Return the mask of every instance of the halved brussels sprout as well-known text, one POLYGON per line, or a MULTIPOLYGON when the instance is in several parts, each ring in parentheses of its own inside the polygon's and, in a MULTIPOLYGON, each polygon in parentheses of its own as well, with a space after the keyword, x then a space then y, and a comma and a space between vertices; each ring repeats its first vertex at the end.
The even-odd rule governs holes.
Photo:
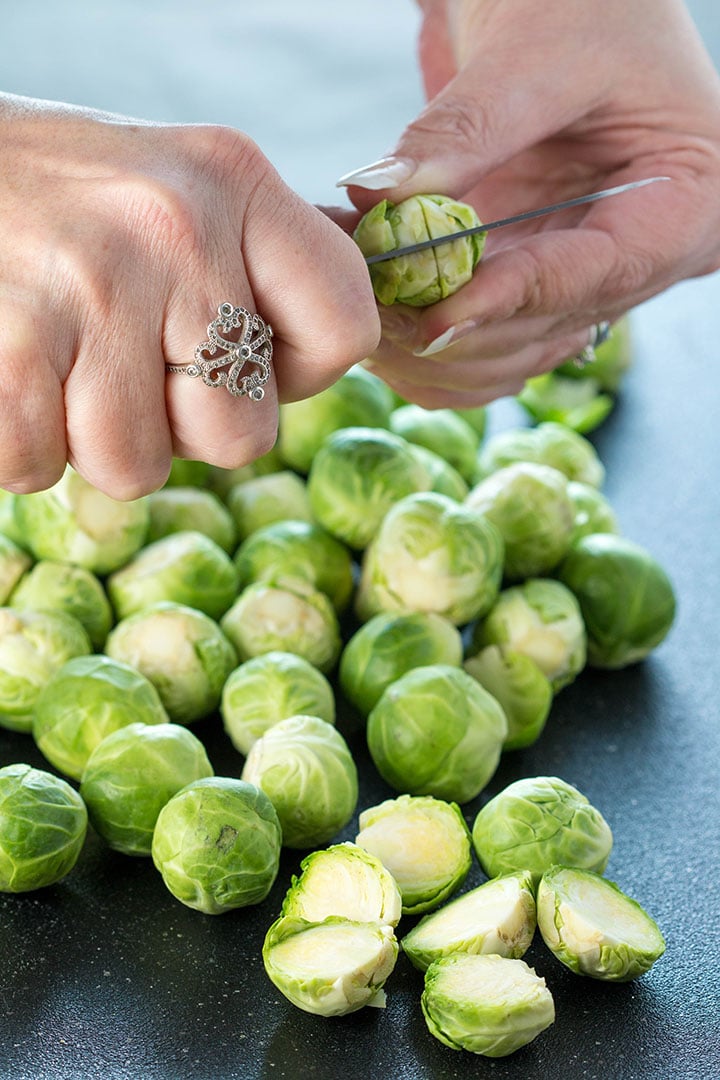
POLYGON ((359 831, 354 842, 381 860, 395 880, 401 892, 403 914, 417 914, 433 910, 455 892, 466 878, 471 866, 471 847, 468 827, 458 806, 429 796, 403 795, 364 810, 359 816, 359 831))
POLYGON ((502 749, 511 750, 530 746, 538 739, 545 726, 553 699, 553 689, 550 681, 530 657, 502 646, 490 645, 464 662, 464 670, 475 679, 498 701, 505 715, 508 729, 502 749))
POLYGON ((8 599, 19 581, 32 564, 32 558, 16 543, 0 531, 0 605, 8 604, 8 599))
POLYGON ((591 377, 580 379, 572 379, 554 370, 529 378, 516 398, 532 418, 540 422, 550 421, 557 422, 583 435, 597 428, 606 418, 615 406, 613 396, 601 392, 599 382, 591 377))
POLYGON ((472 483, 476 472, 476 461, 480 438, 472 426, 457 412, 451 409, 431 410, 409 403, 394 410, 390 418, 390 429, 411 443, 420 445, 437 454, 455 468, 467 483, 472 483))
POLYGON ((313 519, 305 481, 295 473, 288 470, 282 470, 234 485, 227 494, 226 502, 235 522, 238 538, 241 542, 257 530, 275 522, 289 519, 309 521, 313 519))
POLYGON ((300 876, 294 875, 283 902, 281 914, 320 923, 330 916, 342 917, 353 921, 397 926, 402 912, 402 898, 395 880, 379 859, 356 844, 346 842, 313 852, 304 858, 300 865, 300 876))
POLYGON ((148 495, 150 520, 147 542, 153 542, 178 532, 200 532, 207 536, 230 555, 236 547, 237 537, 235 522, 230 512, 215 492, 192 486, 172 486, 163 488, 148 495))
POLYGON ((60 610, 76 618, 86 630, 94 650, 102 649, 113 623, 113 613, 106 591, 98 577, 85 568, 71 564, 40 560, 21 578, 11 596, 9 603, 16 609, 51 610, 60 610))
POLYGON ((665 951, 665 942, 657 925, 638 903, 625 894, 617 885, 592 872, 563 866, 555 866, 545 872, 538 887, 537 902, 538 926, 546 945, 563 964, 578 974, 607 981, 627 982, 645 973, 665 951))
POLYGON ((602 486, 605 470, 592 443, 582 435, 557 422, 546 421, 533 428, 515 428, 500 432, 488 439, 477 456, 480 476, 487 476, 498 469, 521 461, 538 463, 554 467, 567 476, 569 480, 577 480, 598 488, 602 486))
POLYGON ((607 533, 618 534, 620 530, 615 512, 607 498, 593 486, 577 481, 569 481, 567 487, 567 492, 573 504, 575 514, 574 523, 571 539, 571 546, 584 536, 596 533, 607 533))

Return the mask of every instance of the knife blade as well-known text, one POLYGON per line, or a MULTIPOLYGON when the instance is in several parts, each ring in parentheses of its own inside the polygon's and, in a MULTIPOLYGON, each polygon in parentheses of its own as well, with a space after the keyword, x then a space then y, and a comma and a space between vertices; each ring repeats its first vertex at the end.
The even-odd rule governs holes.
POLYGON ((530 220, 611 197, 658 182, 671 180, 669 176, 657 176, 627 183, 528 211, 445 235, 435 237, 383 253, 366 256, 366 264, 370 265, 418 252, 455 241, 459 239, 530 220))

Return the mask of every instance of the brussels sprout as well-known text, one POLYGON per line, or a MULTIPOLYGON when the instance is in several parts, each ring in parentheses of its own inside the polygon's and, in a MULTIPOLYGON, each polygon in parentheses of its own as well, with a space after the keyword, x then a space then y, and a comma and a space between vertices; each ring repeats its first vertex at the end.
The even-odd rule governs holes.
POLYGON ((300 864, 301 875, 293 877, 282 906, 281 914, 314 922, 320 922, 332 915, 354 921, 396 926, 402 914, 402 898, 395 880, 379 859, 353 843, 345 842, 308 854, 300 864))
POLYGON ((610 335, 606 341, 595 346, 595 361, 586 367, 578 367, 571 358, 555 370, 564 377, 580 381, 591 379, 599 385, 601 389, 613 393, 618 391, 625 376, 632 363, 632 338, 629 317, 625 316, 614 322, 610 335))
POLYGON ((245 781, 226 777, 207 777, 192 782, 173 795, 159 812, 152 840, 152 859, 172 895, 190 908, 209 914, 221 914, 233 909, 259 903, 267 896, 277 876, 281 846, 281 829, 274 807, 264 792, 245 781))
POLYGON ((73 563, 100 575, 110 573, 126 563, 143 546, 149 526, 149 507, 147 498, 124 502, 115 500, 95 488, 68 465, 62 478, 52 487, 44 491, 17 496, 15 508, 16 520, 30 550, 36 559, 73 563))
POLYGON ((553 698, 553 685, 530 656, 491 644, 477 654, 467 658, 464 664, 465 671, 480 683, 499 703, 506 717, 508 731, 503 744, 503 750, 514 750, 532 745, 542 733, 549 714, 553 698))
POLYGON ((507 731, 507 722, 500 704, 475 680, 459 667, 439 664, 412 669, 390 685, 370 713, 367 724, 367 741, 371 756, 380 774, 395 790, 415 795, 431 795, 441 799, 464 803, 476 797, 489 781, 496 770, 507 731))
POLYGON ((316 716, 331 724, 335 723, 335 700, 331 685, 320 671, 301 656, 281 651, 272 651, 245 661, 228 676, 223 688, 220 708, 225 730, 237 750, 246 756, 252 746, 273 724, 297 715, 309 715, 316 716))
POLYGON ((611 534, 593 534, 580 539, 574 546, 559 570, 560 580, 570 589, 578 600, 587 631, 588 663, 597 668, 619 669, 644 659, 667 635, 674 621, 676 604, 673 586, 665 571, 649 552, 639 545, 611 534))
POLYGON ((596 488, 578 481, 569 481, 567 488, 567 492, 573 504, 575 513, 573 530, 571 536, 571 546, 584 536, 596 533, 606 533, 619 534, 618 522, 614 511, 609 502, 596 488))
POLYGON ((565 966, 578 974, 607 981, 627 982, 645 973, 665 951, 665 942, 657 925, 638 903, 621 891, 617 885, 592 872, 556 865, 545 872, 538 887, 537 904, 538 926, 546 945, 565 966))
POLYGON ((345 740, 332 724, 314 716, 294 716, 276 723, 254 743, 249 752, 242 773, 242 778, 265 791, 276 809, 282 830, 282 845, 292 848, 312 848, 328 842, 348 823, 355 810, 358 794, 358 779, 356 766, 345 740))
POLYGON ((312 514, 305 482, 301 477, 288 470, 282 470, 234 485, 227 494, 227 505, 235 521, 239 540, 242 541, 257 530, 274 522, 291 519, 295 520, 312 521, 312 514))
POLYGON ((80 623, 73 617, 63 612, 22 610, 5 607, 0 609, 0 727, 25 732, 31 731, 33 710, 38 696, 53 673, 71 658, 91 653, 90 640, 80 623))
POLYGON ((387 511, 401 498, 414 492, 429 490, 431 483, 430 475, 403 438, 383 429, 354 427, 340 430, 330 435, 315 455, 308 478, 308 492, 313 513, 318 522, 337 538, 356 550, 363 550, 375 534, 387 511))
POLYGON ((398 953, 398 945, 392 927, 331 916, 319 923, 291 917, 280 917, 267 931, 262 952, 266 973, 278 990, 295 1006, 309 1013, 325 1016, 347 1015, 365 1006, 384 1007, 386 1001, 383 986, 394 968, 398 953))
POLYGON ((356 597, 357 613, 363 622, 379 612, 412 611, 436 612, 459 626, 486 613, 498 596, 503 564, 503 540, 497 528, 480 513, 437 493, 421 493, 402 498, 385 516, 376 536, 366 550, 356 597))
POLYGON ((463 1049, 492 1058, 507 1056, 529 1043, 554 1022, 555 1014, 553 998, 545 983, 523 960, 506 958, 495 955, 470 955, 457 954, 435 960, 427 970, 421 1004, 429 1031, 444 1044, 454 1049, 463 1049))
POLYGON ((487 476, 498 469, 522 461, 548 465, 565 474, 569 480, 577 480, 598 488, 602 486, 605 470, 592 444, 584 436, 557 422, 548 421, 539 424, 534 428, 518 428, 498 433, 489 439, 481 449, 478 456, 479 476, 487 476))
POLYGON ((455 892, 466 878, 471 866, 471 849, 469 829, 458 806, 429 796, 402 795, 364 810, 359 816, 359 830, 355 842, 362 848, 379 858, 395 880, 401 892, 403 914, 418 914, 435 909, 455 892))
POLYGON ((168 723, 168 717, 155 688, 147 678, 134 668, 103 655, 77 657, 68 661, 51 676, 37 697, 32 720, 32 733, 37 746, 52 765, 74 779, 80 779, 90 754, 108 735, 129 724, 136 722, 151 725, 168 723))
POLYGON ((216 493, 224 502, 232 488, 238 484, 277 472, 283 471, 287 466, 276 444, 271 450, 243 466, 235 468, 225 468, 217 466, 210 466, 208 479, 207 483, 212 491, 216 493))
POLYGON ((401 940, 403 950, 416 968, 424 972, 434 960, 456 953, 475 954, 493 954, 516 959, 522 957, 530 946, 536 926, 536 912, 532 878, 526 871, 496 877, 452 900, 442 907, 424 916, 401 940))
POLYGON ((20 546, 0 531, 0 604, 5 605, 19 581, 32 564, 32 559, 20 546))
POLYGON ((82 774, 80 793, 87 807, 91 824, 110 848, 130 855, 147 856, 151 854, 153 831, 160 811, 173 795, 193 781, 214 775, 202 742, 185 727, 169 723, 154 725, 135 721, 105 737, 92 752, 82 774))
POLYGON ((502 534, 505 549, 504 570, 506 578, 515 580, 542 575, 554 569, 568 551, 574 522, 574 507, 567 493, 567 478, 559 471, 549 466, 528 462, 518 462, 499 469, 471 489, 465 504, 488 518, 502 534))
POLYGON ((19 893, 51 885, 61 880, 73 869, 84 843, 88 820, 86 807, 80 795, 65 781, 49 773, 26 764, 11 764, 0 769, 0 892, 19 893))
POLYGON ((517 396, 517 400, 533 419, 540 422, 551 421, 559 423, 581 434, 585 434, 597 428, 606 418, 614 407, 614 400, 611 395, 600 392, 599 383, 591 378, 575 380, 552 371, 529 378, 517 396))
POLYGON ((472 830, 472 841, 482 867, 489 877, 528 869, 536 882, 554 863, 602 872, 606 866, 612 846, 612 833, 601 813, 593 807, 582 793, 561 778, 539 776, 524 778, 510 784, 484 806, 477 815, 472 830))
POLYGON ((483 406, 464 408, 453 410, 474 429, 480 440, 485 436, 487 425, 487 408, 483 406))
MULTIPOLYGON (((373 264, 369 268, 375 296, 384 305, 403 303, 418 307, 428 306, 454 293, 470 280, 483 252, 487 234, 483 232, 413 254, 373 264)), ((472 207, 443 195, 426 194, 412 196, 397 204, 382 200, 363 216, 352 235, 365 256, 379 254, 439 236, 443 236, 480 225, 480 220, 472 207)))
POLYGON ((429 477, 430 483, 428 490, 444 495, 459 503, 463 503, 469 492, 469 486, 457 470, 439 455, 423 446, 417 444, 409 443, 410 448, 413 455, 424 469, 429 477))
POLYGON ((361 626, 348 641, 341 656, 339 671, 339 683, 347 699, 366 717, 373 708, 389 685, 401 676, 415 668, 435 664, 461 666, 463 651, 462 638, 457 628, 446 619, 432 613, 417 612, 405 614, 380 613, 361 626))
POLYGON ((120 621, 107 637, 106 652, 111 658, 128 664, 144 674, 156 688, 170 719, 180 723, 189 723, 208 715, 218 706, 226 678, 237 665, 237 657, 233 646, 216 622, 202 612, 180 604, 161 602, 120 621))
POLYGON ((21 529, 16 521, 15 512, 16 503, 19 496, 4 489, 0 489, 0 533, 8 538, 25 551, 27 545, 21 529))
POLYGON ((338 613, 344 611, 350 600, 354 586, 352 557, 347 548, 318 524, 302 521, 287 520, 273 523, 257 530, 240 545, 234 557, 241 589, 258 580, 275 578, 279 575, 303 579, 328 596, 338 613))
POLYGON ((118 617, 122 619, 162 601, 184 604, 217 619, 230 607, 238 593, 238 573, 228 554, 207 536, 199 532, 187 531, 174 533, 145 546, 134 558, 108 578, 107 585, 109 595, 118 617))
POLYGON ((235 522, 229 510, 214 492, 191 486, 163 487, 148 496, 150 521, 147 541, 152 542, 178 532, 200 532, 207 536, 228 553, 232 553, 236 547, 237 537, 235 522))
POLYGON ((476 461, 480 439, 473 427, 453 409, 428 410, 412 403, 395 409, 390 418, 390 429, 410 442, 423 446, 439 455, 457 470, 466 482, 472 483, 476 471, 476 461))
POLYGON ((481 650, 488 645, 501 645, 504 651, 520 653, 532 659, 551 682, 555 693, 572 682, 584 667, 586 658, 586 632, 579 605, 572 592, 560 582, 550 579, 537 578, 503 590, 486 618, 475 626, 472 638, 472 649, 481 650))
POLYGON ((348 427, 387 428, 394 405, 393 393, 379 378, 357 364, 347 372, 329 388, 307 399, 280 405, 279 447, 286 464, 300 473, 308 473, 315 455, 326 438, 335 431, 348 427))
POLYGON ((246 587, 221 621, 221 627, 235 647, 241 661, 272 651, 291 652, 303 657, 323 672, 328 672, 334 667, 341 649, 340 631, 336 613, 328 597, 302 579, 282 578, 275 581, 260 581, 246 587))
POLYGON ((69 564, 42 560, 20 579, 8 602, 16 609, 59 610, 75 617, 84 628, 94 649, 101 650, 113 623, 113 612, 104 587, 96 575, 82 567, 69 564))
POLYGON ((186 487, 190 486, 200 488, 204 487, 208 481, 210 473, 210 465, 204 462, 173 457, 169 474, 164 487, 186 487))

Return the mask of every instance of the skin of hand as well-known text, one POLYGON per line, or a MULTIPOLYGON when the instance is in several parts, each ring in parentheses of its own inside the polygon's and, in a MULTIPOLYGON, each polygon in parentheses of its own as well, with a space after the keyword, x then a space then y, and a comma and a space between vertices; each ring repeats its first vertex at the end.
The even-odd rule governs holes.
MULTIPOLYGON (((370 364, 402 396, 429 408, 473 406, 519 391, 528 377, 551 369, 589 343, 591 325, 618 316, 679 280, 720 269, 720 81, 687 10, 679 0, 606 0, 602 7, 572 0, 424 0, 418 53, 429 103, 386 157, 339 180, 362 213, 384 197, 395 203, 416 193, 443 193, 472 204, 485 222, 630 181, 662 174, 672 179, 586 207, 488 234, 486 253, 471 282, 449 298, 423 310, 398 305, 380 309, 384 337, 370 364)), ((357 219, 349 213, 336 218, 350 229, 357 219)))
POLYGON ((278 403, 318 393, 376 347, 381 330, 365 264, 354 242, 322 213, 289 190, 253 142, 241 133, 222 127, 155 125, 53 103, 3 96, 0 100, 0 370, 0 486, 14 492, 31 492, 54 484, 68 462, 92 484, 115 499, 134 499, 159 487, 166 479, 173 455, 236 468, 267 451, 276 439, 278 403), (182 375, 165 373, 165 364, 188 364, 224 301, 258 312, 274 328, 273 374, 259 403, 182 375))

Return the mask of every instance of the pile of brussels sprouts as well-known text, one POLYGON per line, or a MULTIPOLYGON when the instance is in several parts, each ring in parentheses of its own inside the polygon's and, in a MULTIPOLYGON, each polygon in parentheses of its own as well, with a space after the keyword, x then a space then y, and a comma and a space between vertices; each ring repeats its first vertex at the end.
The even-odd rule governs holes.
POLYGON ((215 915, 265 900, 277 876, 282 846, 308 852, 263 945, 269 979, 299 1008, 329 1016, 380 1003, 401 947, 426 979, 421 1006, 430 1031, 448 1045, 491 1056, 508 1054, 533 1038, 555 1018, 551 992, 522 959, 537 925, 549 949, 570 969, 599 979, 625 980, 643 973, 663 951, 662 935, 647 914, 603 876, 612 840, 607 824, 582 794, 558 777, 523 778, 483 806, 470 829, 461 808, 485 790, 504 752, 540 739, 555 698, 587 665, 614 670, 640 661, 665 638, 674 618, 672 583, 650 552, 620 534, 613 510, 599 489, 605 472, 592 445, 578 430, 556 419, 486 437, 484 409, 428 411, 399 400, 380 380, 358 365, 321 395, 282 407, 277 447, 252 465, 233 471, 177 460, 165 488, 136 502, 116 503, 70 469, 45 493, 0 496, 0 726, 27 734, 48 761, 47 771, 17 761, 0 767, 0 892, 23 892, 60 882, 80 857, 88 824, 117 852, 151 858, 173 897, 199 911, 215 915), (334 843, 358 810, 358 772, 335 712, 338 704, 364 722, 370 758, 396 798, 360 810, 355 843, 334 843), (244 762, 241 776, 217 776, 192 724, 216 713, 244 762), (457 897, 475 852, 488 882, 457 897), (422 918, 398 940, 395 933, 401 916, 422 918))

